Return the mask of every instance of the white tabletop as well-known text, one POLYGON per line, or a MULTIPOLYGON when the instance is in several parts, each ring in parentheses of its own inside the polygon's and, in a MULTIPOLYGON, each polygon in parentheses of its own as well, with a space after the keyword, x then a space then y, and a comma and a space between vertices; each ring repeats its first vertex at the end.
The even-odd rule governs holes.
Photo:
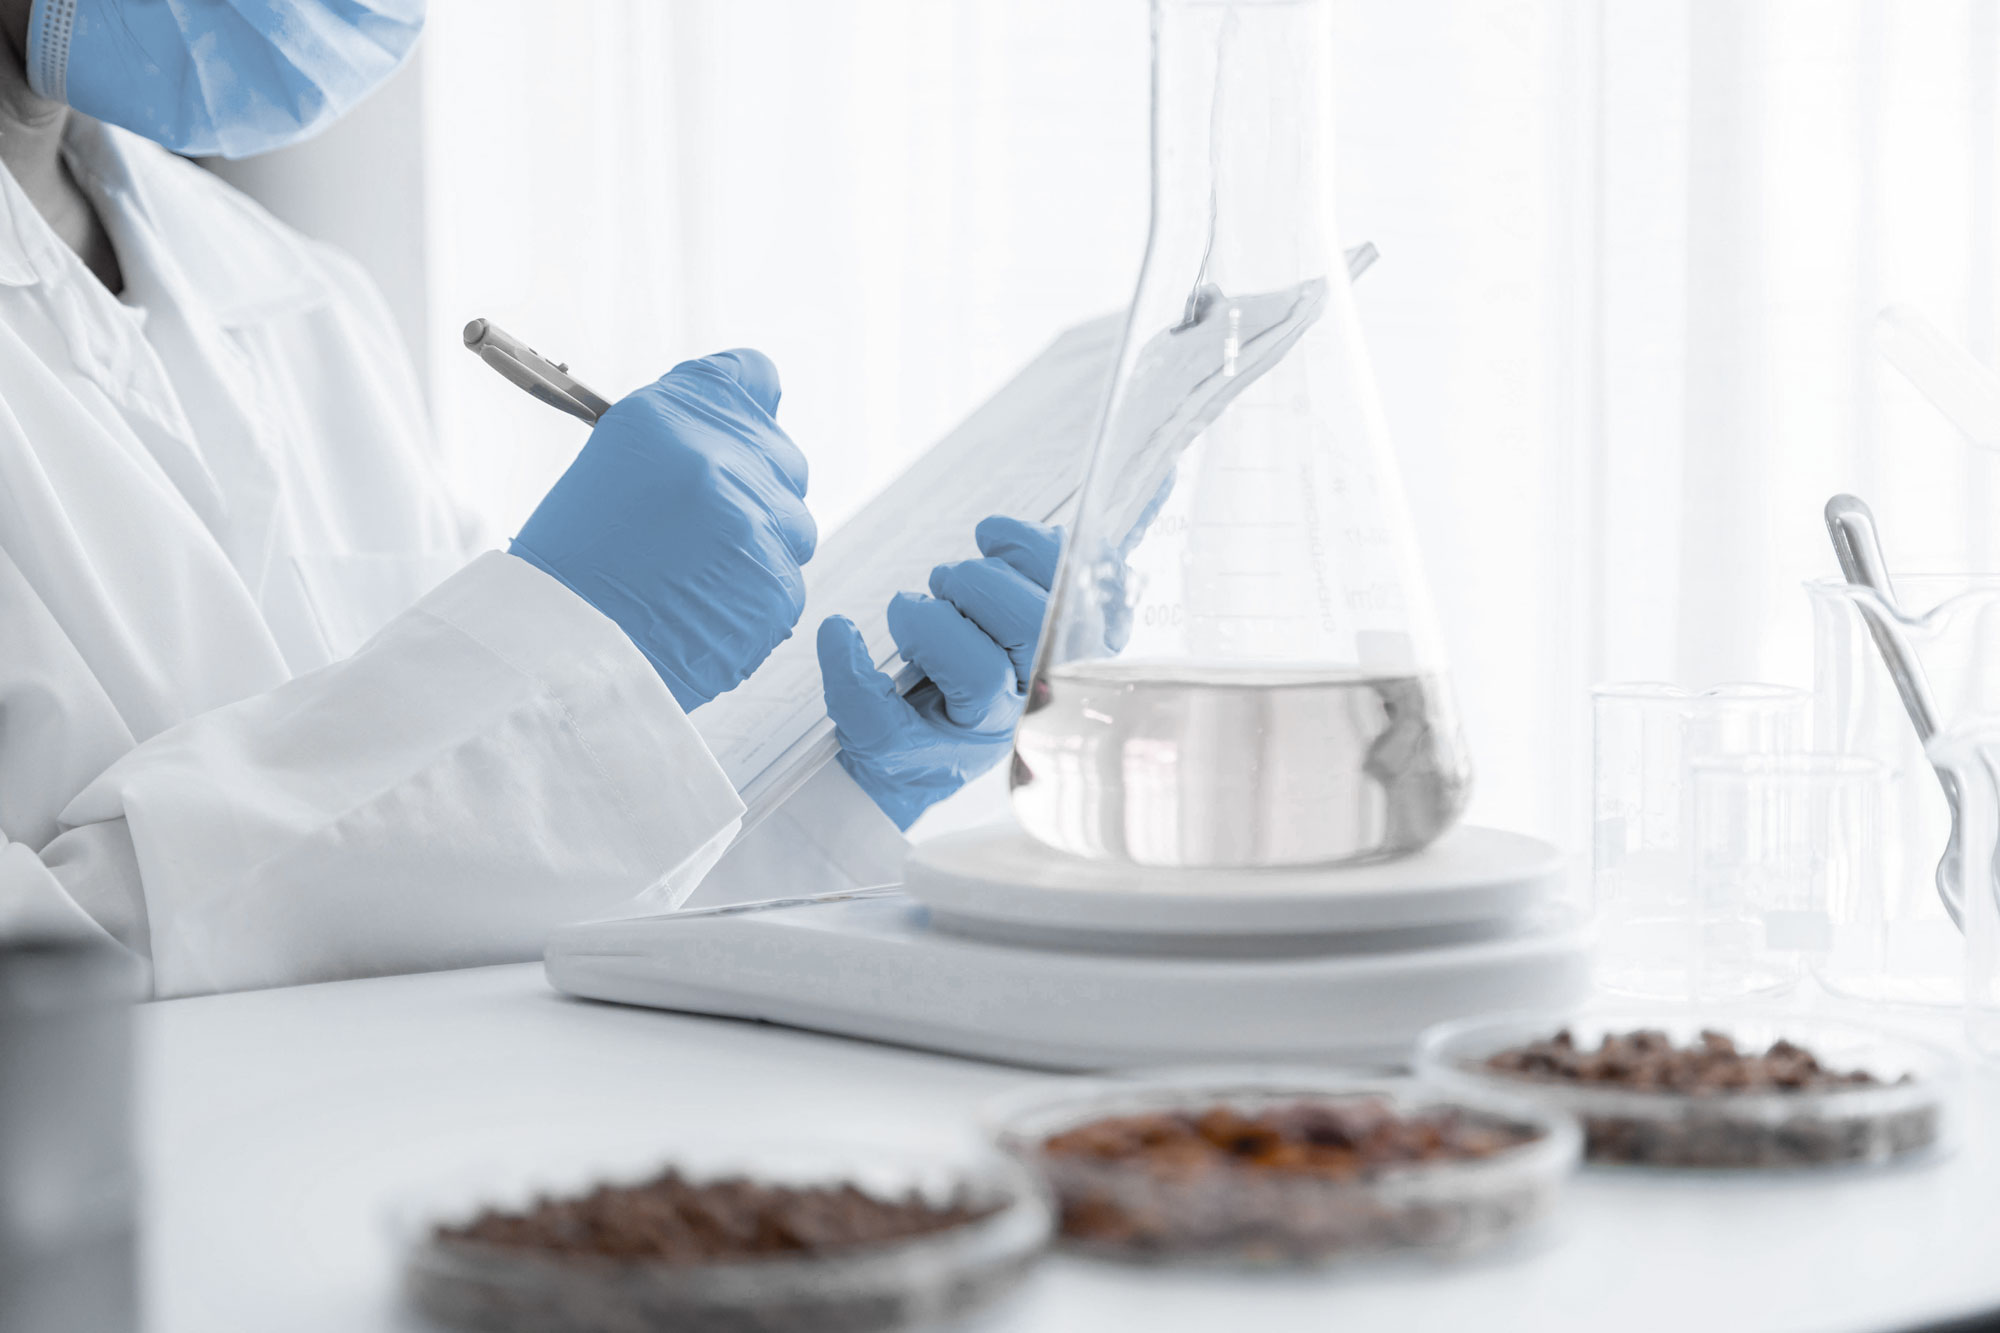
MULTIPOLYGON (((418 1182, 473 1164, 572 1154, 576 1143, 656 1137, 662 1153, 715 1136, 826 1140, 926 1138, 966 1121, 984 1099, 1038 1076, 1005 1068, 759 1026, 567 1001, 548 990, 537 965, 345 983, 153 1004, 140 1011, 146 1097, 140 1121, 148 1164, 148 1298, 151 1333, 351 1333, 408 1327, 397 1310, 388 1210, 418 1182)), ((1177 1274, 1051 1261, 995 1327, 1039 1333, 1240 1329, 1550 1330, 1892 1330, 2000 1306, 2000 1078, 1985 1072, 1971 1080, 1966 1139, 1952 1157, 1920 1168, 1756 1183, 1586 1176, 1573 1188, 1560 1220, 1538 1245, 1468 1265, 1377 1268, 1322 1276, 1177 1274)))

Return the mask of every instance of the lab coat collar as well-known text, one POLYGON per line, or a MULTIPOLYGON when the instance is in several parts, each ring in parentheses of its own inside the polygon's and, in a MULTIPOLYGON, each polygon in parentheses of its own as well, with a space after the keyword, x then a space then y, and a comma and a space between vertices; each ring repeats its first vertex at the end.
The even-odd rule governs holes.
POLYGON ((177 274, 180 299, 198 299, 223 326, 239 327, 324 304, 334 296, 319 264, 299 237, 273 221, 255 204, 209 172, 129 132, 77 114, 65 139, 71 166, 97 198, 121 215, 122 227, 105 218, 119 240, 129 283, 139 284, 129 295, 141 306, 149 302, 145 284, 177 274), (145 253, 126 254, 135 245, 145 253))

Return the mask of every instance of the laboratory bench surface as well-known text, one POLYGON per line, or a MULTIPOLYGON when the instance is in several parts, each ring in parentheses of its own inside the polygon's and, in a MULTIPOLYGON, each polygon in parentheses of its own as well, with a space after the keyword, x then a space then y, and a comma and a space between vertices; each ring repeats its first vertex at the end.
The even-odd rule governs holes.
MULTIPOLYGON (((580 1142, 657 1140, 661 1155, 702 1140, 922 1141, 970 1120, 986 1100, 1038 1076, 1030 1072, 751 1024, 576 1002, 551 992, 537 964, 361 981, 157 1003, 140 1010, 149 1333, 348 1333, 417 1327, 397 1306, 393 1214, 422 1184, 494 1162, 570 1158, 580 1142)), ((1559 1218, 1537 1242, 1468 1264, 1379 1266, 1310 1276, 1162 1272, 1053 1260, 989 1324, 996 1333, 1251 1330, 1693 1330, 1904 1330, 2000 1307, 2000 1075, 1973 1076, 1958 1150, 1923 1167, 1761 1182, 1584 1176, 1572 1189, 1559 1218)))

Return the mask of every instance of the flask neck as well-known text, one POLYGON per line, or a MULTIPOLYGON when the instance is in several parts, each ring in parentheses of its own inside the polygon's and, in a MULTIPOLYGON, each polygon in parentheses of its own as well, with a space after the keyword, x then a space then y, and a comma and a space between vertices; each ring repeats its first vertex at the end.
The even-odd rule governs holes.
POLYGON ((1145 273, 1152 284, 1219 287, 1226 295, 1271 290, 1329 273, 1337 251, 1332 202, 1331 0, 1153 0, 1153 187, 1151 233, 1145 273))

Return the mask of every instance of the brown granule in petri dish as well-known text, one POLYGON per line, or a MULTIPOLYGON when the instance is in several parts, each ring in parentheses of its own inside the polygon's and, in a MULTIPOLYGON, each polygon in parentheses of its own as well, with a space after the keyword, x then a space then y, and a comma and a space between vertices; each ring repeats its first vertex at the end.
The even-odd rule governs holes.
POLYGON ((696 1183, 671 1170, 637 1185, 604 1185, 570 1198, 542 1198, 523 1212, 488 1210, 461 1227, 439 1226, 437 1239, 537 1251, 546 1254, 690 1265, 761 1259, 811 1257, 849 1249, 908 1240, 980 1220, 997 1210, 956 1200, 938 1205, 914 1194, 881 1199, 851 1184, 797 1187, 766 1184, 739 1177, 696 1183))
POLYGON ((1603 1036, 1596 1047, 1579 1047, 1567 1028, 1551 1037, 1504 1050, 1486 1059, 1487 1067, 1497 1072, 1547 1080, 1615 1085, 1636 1090, 1690 1093, 1779 1092, 1880 1085, 1880 1080, 1866 1070, 1840 1071, 1826 1068, 1812 1052, 1783 1039, 1775 1042, 1763 1053, 1741 1052, 1729 1035, 1706 1029, 1689 1046, 1679 1046, 1663 1031, 1645 1029, 1603 1036))
POLYGON ((1291 1262, 1409 1247, 1472 1247, 1540 1208, 1539 1199, 1508 1200, 1389 1202, 1361 1189, 1346 1190, 1403 1167, 1485 1159, 1541 1137, 1539 1129, 1468 1110, 1432 1107, 1402 1114, 1384 1098, 1366 1097, 1289 1103, 1252 1111, 1226 1105, 1105 1117, 1049 1136, 1039 1143, 1038 1164, 1059 1198, 1062 1238, 1074 1248, 1122 1258, 1162 1258, 1193 1254, 1225 1254, 1254 1261, 1291 1262))
POLYGON ((1447 1109, 1399 1116, 1386 1101, 1371 1099, 1337 1103, 1302 1102, 1250 1114, 1222 1105, 1197 1112, 1160 1112, 1100 1119, 1049 1137, 1041 1145, 1046 1155, 1132 1160, 1169 1175, 1218 1169, 1270 1169, 1356 1180, 1396 1164, 1488 1156, 1536 1137, 1532 1130, 1495 1119, 1447 1109))
POLYGON ((1782 1039, 1762 1051, 1744 1051, 1725 1033, 1707 1030, 1683 1047, 1662 1031, 1647 1029, 1604 1035, 1595 1046, 1580 1045, 1567 1028, 1548 1037, 1499 1051, 1482 1062, 1485 1070, 1515 1078, 1592 1090, 1666 1095, 1658 1112, 1643 1114, 1625 1107, 1575 1107, 1585 1131, 1585 1159, 1597 1163, 1718 1169, 1781 1168, 1885 1160, 1931 1145, 1939 1135, 1936 1103, 1880 1109, 1846 1108, 1809 1095, 1888 1088, 1909 1084, 1907 1074, 1893 1086, 1867 1071, 1829 1068, 1812 1051, 1782 1039), (1743 1097, 1799 1096, 1797 1112, 1772 1114, 1766 1100, 1750 1111, 1743 1097))
POLYGON ((436 1226, 412 1255, 404 1275, 405 1298, 434 1325, 477 1333, 629 1333, 642 1329, 672 1329, 682 1333, 884 1333, 967 1316, 1018 1286, 1039 1254, 1039 1245, 1022 1236, 981 1237, 974 1228, 1012 1206, 1007 1199, 985 1200, 971 1188, 939 1202, 912 1193, 885 1199, 848 1182, 813 1186, 775 1185, 740 1177, 695 1182, 671 1170, 640 1184, 600 1186, 580 1195, 539 1199, 519 1211, 488 1210, 463 1225, 436 1226), (935 1254, 902 1248, 934 1237, 940 1242, 935 1254), (966 1244, 953 1248, 954 1229, 962 1227, 966 1244))

